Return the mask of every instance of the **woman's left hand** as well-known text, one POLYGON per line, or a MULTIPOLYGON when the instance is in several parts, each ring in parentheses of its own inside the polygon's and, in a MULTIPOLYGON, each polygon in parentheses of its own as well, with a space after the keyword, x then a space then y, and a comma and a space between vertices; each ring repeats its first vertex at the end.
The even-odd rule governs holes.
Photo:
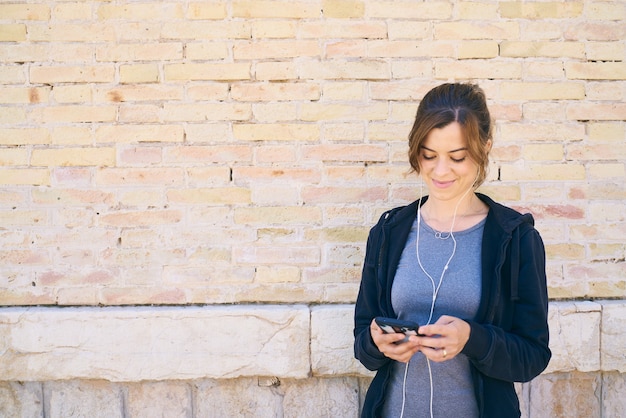
POLYGON ((433 324, 419 327, 419 333, 426 336, 418 337, 421 347, 420 351, 430 360, 436 362, 443 362, 451 359, 461 352, 468 340, 470 335, 470 326, 467 322, 455 317, 443 315, 433 324))

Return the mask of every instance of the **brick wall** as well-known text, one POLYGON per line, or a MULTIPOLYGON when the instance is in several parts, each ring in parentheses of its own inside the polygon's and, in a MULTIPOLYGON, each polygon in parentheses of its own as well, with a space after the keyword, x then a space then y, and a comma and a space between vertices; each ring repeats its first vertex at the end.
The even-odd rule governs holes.
POLYGON ((406 138, 420 97, 433 86, 446 81, 474 81, 485 89, 497 127, 488 181, 481 190, 508 205, 533 213, 546 244, 554 359, 544 375, 519 389, 526 417, 619 416, 625 412, 626 364, 622 351, 626 338, 620 319, 626 319, 626 64, 626 6, 622 1, 492 2, 333 0, 271 1, 24 1, 0 2, 0 351, 0 416, 67 416, 72 405, 79 416, 151 416, 154 407, 172 416, 299 416, 314 407, 323 416, 355 416, 370 375, 351 358, 351 309, 356 295, 367 232, 383 210, 416 199, 418 180, 408 171, 406 138), (205 405, 223 399, 225 408, 213 415, 205 405))

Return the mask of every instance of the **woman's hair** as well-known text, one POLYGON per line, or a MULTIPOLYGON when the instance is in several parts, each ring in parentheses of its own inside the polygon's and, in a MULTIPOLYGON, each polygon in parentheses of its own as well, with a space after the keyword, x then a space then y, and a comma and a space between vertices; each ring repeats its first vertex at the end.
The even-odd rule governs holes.
POLYGON ((479 186, 485 180, 488 163, 488 156, 490 149, 489 142, 492 138, 492 123, 484 92, 479 86, 473 84, 447 83, 438 86, 429 91, 423 98, 418 107, 414 123, 409 136, 409 161, 412 168, 416 173, 420 174, 419 158, 421 149, 426 138, 432 129, 445 127, 451 123, 458 122, 466 139, 469 157, 479 166, 479 171, 475 186, 479 186))

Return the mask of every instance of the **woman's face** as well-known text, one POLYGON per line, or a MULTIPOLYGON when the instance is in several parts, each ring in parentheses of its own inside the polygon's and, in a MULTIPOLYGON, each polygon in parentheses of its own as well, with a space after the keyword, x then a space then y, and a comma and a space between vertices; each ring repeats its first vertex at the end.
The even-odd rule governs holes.
POLYGON ((454 122, 442 128, 435 128, 429 132, 421 147, 419 156, 420 174, 427 185, 431 197, 440 200, 450 200, 455 202, 459 198, 473 186, 478 174, 479 167, 470 157, 466 141, 459 123, 454 122))

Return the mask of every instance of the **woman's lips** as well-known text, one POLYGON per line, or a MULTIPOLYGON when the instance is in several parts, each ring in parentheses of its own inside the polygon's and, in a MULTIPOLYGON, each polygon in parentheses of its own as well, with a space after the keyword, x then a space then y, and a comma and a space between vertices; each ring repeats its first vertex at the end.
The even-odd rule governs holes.
POLYGON ((439 188, 447 188, 451 186, 454 182, 455 181, 441 181, 435 180, 433 179, 432 181, 435 186, 439 188))

